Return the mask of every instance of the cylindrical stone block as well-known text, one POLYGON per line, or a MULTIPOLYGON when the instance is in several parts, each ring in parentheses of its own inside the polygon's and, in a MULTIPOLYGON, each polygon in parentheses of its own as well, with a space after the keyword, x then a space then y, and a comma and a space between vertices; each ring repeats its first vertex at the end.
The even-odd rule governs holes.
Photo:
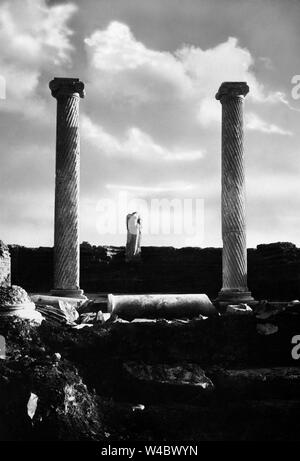
POLYGON ((159 319, 159 318, 172 319, 181 319, 198 317, 199 315, 210 316, 218 314, 215 308, 209 299, 206 294, 146 294, 124 295, 118 295, 108 294, 108 312, 127 320, 132 320, 136 318, 159 319))
POLYGON ((51 293, 57 296, 80 297, 84 294, 79 287, 79 212, 80 163, 79 109, 79 99, 84 96, 84 84, 77 79, 56 78, 49 83, 52 94, 57 100, 56 158, 55 203, 54 255, 54 288, 51 293))
POLYGON ((249 92, 249 86, 244 82, 226 82, 221 85, 216 97, 222 103, 222 236, 223 242, 222 265, 223 286, 217 301, 229 303, 248 302, 254 301, 247 287, 247 257, 246 234, 245 197, 245 181, 243 135, 243 104, 245 95, 249 92))

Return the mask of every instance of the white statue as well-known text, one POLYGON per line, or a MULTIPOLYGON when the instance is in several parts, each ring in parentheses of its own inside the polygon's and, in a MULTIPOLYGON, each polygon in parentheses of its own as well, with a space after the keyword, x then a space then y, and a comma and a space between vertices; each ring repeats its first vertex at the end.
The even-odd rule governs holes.
POLYGON ((141 220, 140 215, 136 212, 128 214, 126 220, 127 232, 126 255, 126 262, 137 261, 140 259, 141 253, 141 220))

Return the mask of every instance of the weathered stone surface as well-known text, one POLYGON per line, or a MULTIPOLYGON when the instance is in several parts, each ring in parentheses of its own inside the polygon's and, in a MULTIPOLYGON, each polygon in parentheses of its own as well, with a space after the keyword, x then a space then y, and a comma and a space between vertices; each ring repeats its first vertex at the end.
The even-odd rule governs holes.
POLYGON ((129 375, 141 381, 153 381, 161 384, 185 386, 186 385, 199 387, 204 390, 211 391, 214 387, 210 379, 206 376, 204 371, 196 364, 185 363, 181 364, 149 364, 138 362, 124 362, 124 368, 129 375))
POLYGON ((88 390, 76 368, 63 358, 58 356, 41 341, 37 327, 33 327, 26 321, 18 319, 1 319, 0 326, 0 334, 6 338, 7 348, 7 360, 0 360, 0 441, 14 440, 25 441, 97 441, 105 439, 101 411, 98 407, 98 402, 94 394, 88 390), (34 408, 33 410, 32 395, 36 396, 34 408))
POLYGON ((28 322, 3 318, 0 323, 0 335, 6 338, 7 346, 6 360, 0 360, 0 437, 6 440, 39 441, 81 440, 90 441, 159 440, 223 440, 299 440, 299 368, 290 356, 290 337, 297 328, 294 314, 286 311, 275 318, 282 325, 277 335, 261 336, 256 331, 257 321, 254 316, 222 316, 204 321, 174 322, 96 324, 78 331, 63 324, 57 327, 45 322, 39 327, 32 327, 28 322), (190 385, 192 376, 203 378, 203 372, 215 388, 208 391, 198 386, 190 385), (136 363, 137 376, 153 376, 153 380, 139 380, 125 371, 123 363, 136 363), (37 406, 28 415, 28 403, 32 394, 37 396, 37 406), (155 364, 163 365, 164 372, 155 364))
POLYGON ((230 369, 247 367, 252 368, 258 368, 284 365, 289 366, 297 366, 297 361, 293 360, 291 353, 292 348, 291 339, 294 335, 299 334, 299 328, 292 315, 285 314, 285 318, 276 319, 280 330, 276 334, 267 336, 258 334, 256 330, 257 321, 254 316, 224 316, 203 320, 193 320, 186 323, 174 321, 161 321, 136 323, 122 320, 118 322, 101 324, 95 323, 90 328, 81 330, 76 334, 72 331, 61 330, 47 331, 47 341, 55 347, 55 351, 59 352, 63 355, 67 354, 71 360, 79 360, 85 366, 87 358, 93 365, 90 370, 93 376, 95 386, 100 393, 111 395, 112 388, 118 388, 118 392, 122 392, 122 378, 119 377, 124 361, 142 361, 146 363, 197 363, 204 371, 214 366, 226 367, 230 369), (103 369, 109 378, 109 385, 103 381, 103 369))
POLYGON ((11 259, 9 250, 7 245, 5 245, 0 239, 0 286, 2 286, 6 287, 11 285, 11 259))
POLYGON ((84 313, 80 315, 80 323, 84 324, 86 323, 91 324, 95 322, 97 317, 97 313, 91 312, 89 313, 84 313))
POLYGON ((229 304, 236 304, 240 302, 249 302, 253 300, 247 286, 247 257, 246 234, 245 201, 245 182, 243 136, 243 99, 249 91, 248 85, 244 82, 223 82, 216 96, 222 105, 222 231, 223 245, 222 262, 223 284, 217 301, 229 304))
POLYGON ((81 308, 86 301, 85 299, 79 298, 70 298, 57 296, 43 295, 38 294, 34 295, 30 295, 31 300, 35 303, 49 305, 58 305, 61 303, 67 303, 73 307, 73 308, 77 309, 81 308))
POLYGON ((43 318, 41 314, 35 310, 35 305, 30 299, 26 291, 20 287, 15 285, 11 286, 5 287, 0 287, 0 317, 10 317, 14 316, 25 319, 40 323, 42 322, 43 318))
POLYGON ((253 312, 249 305, 244 304, 240 304, 238 305, 228 305, 226 308, 225 315, 249 315, 253 314, 253 312))
POLYGON ((34 295, 30 298, 35 304, 38 311, 44 316, 45 320, 54 323, 74 324, 79 318, 79 314, 77 309, 84 303, 83 299, 60 297, 41 295, 34 295))
POLYGON ((55 205, 54 259, 54 295, 70 297, 81 297, 83 292, 79 287, 79 205, 80 149, 79 126, 79 99, 84 96, 84 84, 77 79, 71 78, 54 78, 49 85, 53 97, 57 98, 57 127, 56 160, 55 205))
POLYGON ((154 400, 166 401, 171 399, 178 400, 201 398, 207 398, 215 388, 212 382, 198 364, 185 363, 163 364, 152 364, 141 362, 126 362, 123 366, 126 374, 125 379, 129 380, 130 385, 134 386, 140 397, 147 401, 154 400))
POLYGON ((219 315, 217 310, 205 294, 170 294, 154 295, 150 294, 132 295, 116 295, 108 294, 108 311, 114 315, 129 320, 136 318, 152 318, 175 319, 194 318, 200 315, 211 316, 219 315))
POLYGON ((63 308, 58 306, 54 306, 42 304, 37 304, 36 307, 37 311, 41 313, 46 321, 55 324, 74 324, 74 317, 75 317, 71 312, 71 316, 70 313, 70 308, 68 309, 63 308))
POLYGON ((29 296, 25 290, 19 286, 13 285, 14 286, 4 287, 0 287, 0 305, 4 307, 5 306, 10 307, 8 306, 22 305, 31 303, 31 300, 29 296))

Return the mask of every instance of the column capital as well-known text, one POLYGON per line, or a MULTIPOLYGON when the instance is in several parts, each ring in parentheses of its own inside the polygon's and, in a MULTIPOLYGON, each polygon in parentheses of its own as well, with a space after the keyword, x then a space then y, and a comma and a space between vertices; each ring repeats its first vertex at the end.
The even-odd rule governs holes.
POLYGON ((234 98, 243 96, 244 97, 248 94, 249 90, 249 85, 245 82, 223 82, 220 87, 215 97, 216 97, 217 100, 221 100, 224 97, 234 98))
POLYGON ((54 78, 49 84, 50 91, 53 97, 57 98, 61 96, 74 96, 78 95, 78 97, 84 98, 85 94, 84 83, 79 80, 79 78, 54 78))

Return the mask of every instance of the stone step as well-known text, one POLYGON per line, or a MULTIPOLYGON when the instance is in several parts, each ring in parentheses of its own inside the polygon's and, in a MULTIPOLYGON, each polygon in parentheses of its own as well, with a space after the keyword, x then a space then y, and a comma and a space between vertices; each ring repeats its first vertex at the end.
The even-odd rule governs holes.
POLYGON ((300 367, 288 367, 229 369, 216 368, 203 370, 199 364, 192 363, 164 364, 157 364, 134 361, 130 361, 123 364, 125 386, 130 396, 138 396, 139 400, 149 402, 172 401, 191 401, 208 404, 213 404, 219 400, 241 400, 248 399, 252 400, 275 399, 300 399, 300 367))
POLYGON ((229 368, 253 368, 277 366, 298 366, 297 362, 292 355, 293 345, 292 340, 300 334, 300 315, 282 313, 276 318, 269 318, 265 320, 258 319, 254 316, 221 316, 216 318, 196 319, 189 321, 170 321, 162 320, 142 322, 118 322, 105 326, 111 339, 110 356, 125 360, 139 360, 151 363, 157 362, 164 363, 186 362, 197 363, 206 368, 217 365, 229 368))

